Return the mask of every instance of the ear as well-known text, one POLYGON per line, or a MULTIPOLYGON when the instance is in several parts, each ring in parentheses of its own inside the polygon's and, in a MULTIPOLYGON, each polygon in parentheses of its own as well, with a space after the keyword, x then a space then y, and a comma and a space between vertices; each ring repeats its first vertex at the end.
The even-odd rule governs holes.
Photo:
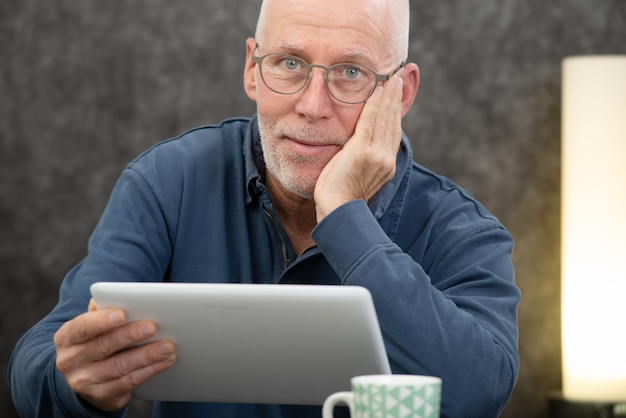
POLYGON ((407 63, 402 70, 401 76, 403 80, 402 114, 402 118, 406 115, 413 104, 420 84, 420 75, 418 66, 414 63, 407 63))
POLYGON ((246 58, 244 72, 243 77, 244 89, 246 93, 251 100, 256 102, 256 89, 257 85, 256 80, 256 65, 251 59, 252 54, 256 46, 256 42, 254 38, 248 38, 246 42, 246 58))

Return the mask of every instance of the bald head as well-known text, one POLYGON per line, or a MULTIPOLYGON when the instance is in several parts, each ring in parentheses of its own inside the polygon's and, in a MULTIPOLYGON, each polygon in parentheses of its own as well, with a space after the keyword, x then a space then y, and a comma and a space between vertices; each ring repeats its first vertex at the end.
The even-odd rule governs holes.
MULTIPOLYGON (((300 14, 322 14, 330 21, 337 20, 333 23, 339 26, 362 19, 370 24, 362 27, 367 27, 373 36, 383 39, 392 60, 396 62, 406 61, 408 53, 410 8, 408 0, 268 0, 263 0, 257 24, 255 38, 259 44, 263 44, 268 32, 277 29, 281 24, 281 17, 300 14)), ((314 23, 310 28, 312 37, 317 35, 314 23)))

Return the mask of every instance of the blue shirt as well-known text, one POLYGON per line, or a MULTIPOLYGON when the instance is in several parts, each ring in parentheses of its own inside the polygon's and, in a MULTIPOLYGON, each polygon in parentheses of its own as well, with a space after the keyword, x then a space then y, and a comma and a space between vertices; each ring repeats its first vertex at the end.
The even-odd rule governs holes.
MULTIPOLYGON (((311 233, 316 246, 297 256, 272 206, 272 202, 264 181, 264 169, 256 118, 235 118, 216 125, 198 128, 155 146, 135 159, 121 174, 103 214, 90 239, 87 256, 63 279, 58 306, 23 336, 16 347, 9 366, 9 377, 14 403, 23 416, 123 416, 124 410, 114 414, 97 413, 78 398, 55 367, 54 333, 66 321, 84 312, 90 298, 89 286, 96 281, 150 281, 332 284, 365 286, 372 294, 393 373, 437 375, 443 379, 441 417, 496 417, 512 392, 518 371, 517 330, 517 307, 520 296, 510 258, 513 242, 507 231, 486 209, 459 186, 413 162, 409 142, 403 135, 395 175, 370 202, 354 201, 343 205, 324 218, 311 233)), ((170 403, 155 402, 154 417, 321 417, 320 406, 170 403)))

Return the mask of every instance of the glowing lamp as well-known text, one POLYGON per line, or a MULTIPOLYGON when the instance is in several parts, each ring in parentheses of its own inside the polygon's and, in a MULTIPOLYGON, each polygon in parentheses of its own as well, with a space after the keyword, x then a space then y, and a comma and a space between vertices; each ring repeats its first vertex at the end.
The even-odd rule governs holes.
POLYGON ((562 337, 563 399, 570 401, 611 403, 618 404, 626 402, 626 55, 568 57, 563 61, 562 166, 562 337))

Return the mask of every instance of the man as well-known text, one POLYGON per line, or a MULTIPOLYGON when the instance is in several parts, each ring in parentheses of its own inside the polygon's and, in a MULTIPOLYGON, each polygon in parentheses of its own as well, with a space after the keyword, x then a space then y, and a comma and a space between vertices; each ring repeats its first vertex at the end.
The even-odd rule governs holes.
MULTIPOLYGON (((235 280, 240 282, 329 284, 365 286, 372 293, 393 372, 434 375, 443 378, 442 417, 496 417, 511 393, 518 370, 516 311, 519 297, 510 260, 512 239, 498 221, 458 186, 412 162, 409 141, 401 132, 401 119, 413 103, 420 81, 417 65, 405 62, 408 50, 409 0, 264 0, 255 37, 248 40, 243 85, 248 96, 257 103, 257 117, 226 120, 217 126, 203 127, 156 146, 131 163, 118 180, 105 211, 89 242, 89 255, 64 278, 58 307, 24 336, 16 348, 9 369, 14 402, 24 416, 122 416, 134 388, 176 362, 176 349, 172 341, 160 341, 128 349, 155 334, 157 325, 149 321, 125 323, 125 313, 119 309, 99 310, 89 302, 89 285, 98 280, 143 281, 235 280)), ((156 403, 153 412, 159 417, 320 417, 320 407, 265 405, 156 403)))

